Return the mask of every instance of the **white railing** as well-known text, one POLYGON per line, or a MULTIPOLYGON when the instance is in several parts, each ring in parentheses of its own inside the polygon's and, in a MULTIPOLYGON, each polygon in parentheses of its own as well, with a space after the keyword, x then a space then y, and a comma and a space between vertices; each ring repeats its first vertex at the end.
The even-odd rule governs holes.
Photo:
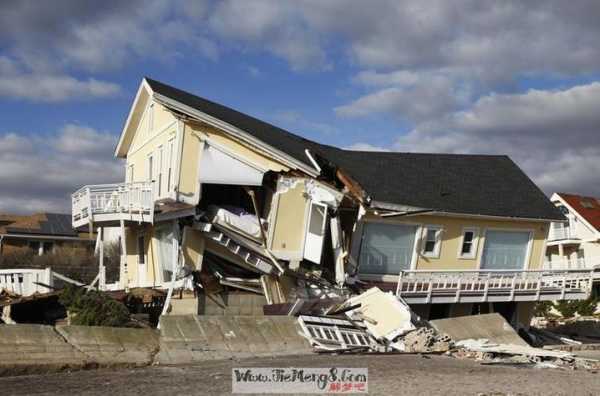
POLYGON ((18 269, 0 270, 0 291, 4 289, 10 293, 22 296, 29 296, 38 293, 46 293, 52 290, 36 283, 40 283, 45 285, 52 286, 53 282, 52 272, 50 268, 46 269, 18 269))
POLYGON ((571 240, 575 239, 579 239, 574 231, 570 227, 566 227, 561 224, 553 223, 552 224, 549 231, 548 241, 571 240))
POLYGON ((548 270, 576 270, 591 269, 600 267, 600 257, 587 257, 583 258, 568 258, 545 261, 543 264, 543 269, 548 270))
POLYGON ((397 285, 396 294, 402 297, 419 296, 423 298, 424 302, 430 302, 437 296, 442 296, 448 300, 458 302, 468 296, 471 300, 488 301, 491 296, 495 296, 495 301, 508 301, 519 300, 519 296, 527 295, 528 300, 537 300, 546 295, 551 295, 559 299, 564 299, 575 294, 579 296, 589 294, 592 288, 593 274, 590 270, 557 271, 547 270, 535 270, 515 271, 511 270, 465 271, 417 271, 401 271, 397 285))
POLYGON ((77 227, 91 220, 97 215, 115 215, 126 214, 146 217, 148 221, 152 221, 154 209, 153 186, 153 182, 135 182, 133 183, 128 183, 97 185, 92 185, 86 186, 72 194, 72 207, 73 225, 77 227))

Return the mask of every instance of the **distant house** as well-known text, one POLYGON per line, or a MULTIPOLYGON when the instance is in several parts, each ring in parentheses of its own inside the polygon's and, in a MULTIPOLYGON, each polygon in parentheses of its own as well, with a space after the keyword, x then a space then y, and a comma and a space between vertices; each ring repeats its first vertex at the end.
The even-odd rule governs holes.
POLYGON ((545 267, 549 269, 589 269, 600 266, 600 198, 564 193, 556 193, 552 195, 551 200, 563 214, 566 218, 567 222, 553 222, 550 228, 546 251, 546 260, 545 267))
POLYGON ((91 244, 88 234, 76 231, 71 224, 71 214, 43 213, 30 215, 0 214, 0 255, 6 255, 14 253, 30 251, 36 255, 42 255, 50 253, 61 247, 77 249, 89 249, 91 244))

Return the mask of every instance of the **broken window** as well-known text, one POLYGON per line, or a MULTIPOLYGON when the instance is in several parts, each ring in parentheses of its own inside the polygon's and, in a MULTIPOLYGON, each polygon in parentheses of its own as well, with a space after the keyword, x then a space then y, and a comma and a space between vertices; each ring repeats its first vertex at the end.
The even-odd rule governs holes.
POLYGON ((437 226, 426 226, 424 229, 423 255, 427 257, 438 258, 440 253, 441 237, 442 232, 442 228, 437 226))
POLYGON ((398 275, 401 270, 409 270, 411 267, 411 263, 413 255, 416 226, 409 225, 391 224, 369 222, 364 224, 363 229, 363 237, 359 257, 359 269, 361 274, 385 274, 398 275))

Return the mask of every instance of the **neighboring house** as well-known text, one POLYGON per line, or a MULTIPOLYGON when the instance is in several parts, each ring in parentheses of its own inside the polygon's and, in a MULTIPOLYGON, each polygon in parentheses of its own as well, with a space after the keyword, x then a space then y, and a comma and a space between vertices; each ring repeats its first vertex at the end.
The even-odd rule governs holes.
POLYGON ((554 193, 550 199, 565 216, 568 221, 552 223, 547 243, 545 268, 554 269, 581 269, 600 268, 600 199, 581 195, 561 193, 554 193))
POLYGON ((42 255, 51 253, 58 248, 65 248, 85 250, 90 248, 90 239, 87 233, 79 232, 72 227, 70 214, 43 213, 30 215, 0 214, 0 255, 6 255, 31 251, 35 255, 42 255))
POLYGON ((268 303, 294 303, 297 298, 308 299, 343 294, 360 284, 373 284, 402 296, 420 315, 431 318, 496 310, 516 321, 526 323, 535 300, 586 299, 591 289, 590 273, 541 271, 550 222, 564 220, 564 216, 507 156, 428 154, 349 151, 316 143, 242 113, 148 78, 142 80, 114 154, 126 160, 126 180, 122 184, 85 186, 72 195, 74 227, 121 227, 124 256, 121 262, 121 287, 145 286, 169 287, 175 272, 177 278, 192 274, 207 294, 225 287, 265 294, 268 303))

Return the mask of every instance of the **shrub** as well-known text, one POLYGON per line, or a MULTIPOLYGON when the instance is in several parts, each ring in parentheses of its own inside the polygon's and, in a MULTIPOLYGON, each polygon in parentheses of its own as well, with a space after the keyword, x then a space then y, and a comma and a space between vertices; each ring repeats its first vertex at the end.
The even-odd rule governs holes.
POLYGON ((585 300, 566 300, 560 301, 555 304, 556 308, 561 314, 565 318, 574 317, 576 313, 582 316, 589 316, 594 315, 597 306, 599 301, 598 297, 591 296, 585 300))
POLYGON ((534 315, 538 317, 544 317, 546 318, 554 316, 556 316, 551 313, 551 311, 553 307, 553 303, 550 301, 542 301, 535 304, 534 309, 534 315))
POLYGON ((59 302, 64 305, 72 316, 71 320, 71 324, 75 325, 98 326, 123 327, 129 323, 130 317, 128 309, 121 303, 112 298, 108 294, 94 290, 88 290, 84 288, 69 285, 60 293, 59 302))

